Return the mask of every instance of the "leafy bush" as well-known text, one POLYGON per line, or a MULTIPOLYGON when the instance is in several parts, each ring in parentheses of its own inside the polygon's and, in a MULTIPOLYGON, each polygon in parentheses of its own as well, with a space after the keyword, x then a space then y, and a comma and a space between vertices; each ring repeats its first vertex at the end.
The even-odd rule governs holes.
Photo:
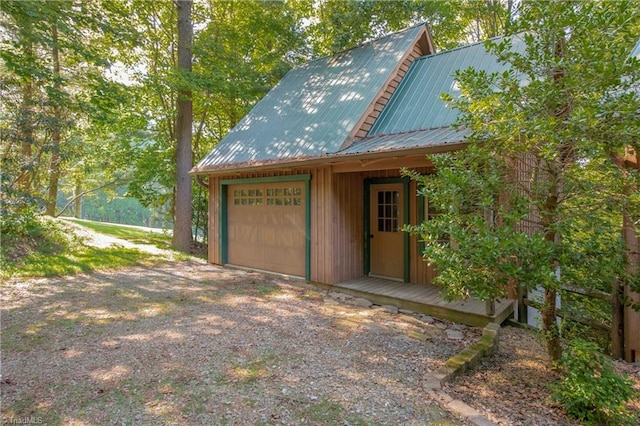
POLYGON ((3 207, 0 212, 0 216, 2 220, 0 223, 0 232, 3 238, 10 239, 19 238, 29 234, 38 226, 38 221, 36 217, 35 209, 31 208, 20 210, 13 209, 9 203, 3 202, 3 207))
POLYGON ((3 208, 2 217, 2 223, 0 229, 2 241, 0 263, 0 267, 4 268, 21 264, 30 254, 37 252, 45 255, 61 253, 69 248, 71 241, 71 237, 67 231, 61 228, 57 222, 36 212, 34 208, 29 208, 18 211, 3 208))
POLYGON ((631 382, 628 378, 622 377, 615 372, 612 360, 600 352, 596 344, 580 339, 575 339, 560 361, 564 377, 556 384, 552 386, 553 400, 562 404, 569 415, 582 421, 586 424, 609 425, 632 424, 634 419, 625 406, 635 395, 631 382))

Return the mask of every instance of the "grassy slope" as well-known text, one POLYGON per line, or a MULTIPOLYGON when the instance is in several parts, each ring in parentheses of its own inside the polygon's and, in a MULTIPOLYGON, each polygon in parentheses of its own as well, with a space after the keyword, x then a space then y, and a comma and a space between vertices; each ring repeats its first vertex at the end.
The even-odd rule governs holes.
POLYGON ((151 244, 163 249, 171 249, 171 237, 167 231, 157 230, 150 228, 136 227, 134 226, 75 219, 73 218, 64 218, 65 221, 72 222, 97 232, 126 240, 138 244, 151 244))
MULTIPOLYGON (((67 225, 63 221, 40 218, 38 226, 32 226, 25 234, 17 236, 3 235, 2 260, 0 264, 0 277, 7 278, 13 276, 46 277, 66 275, 103 269, 108 269, 159 262, 164 258, 136 249, 114 246, 106 248, 96 248, 85 244, 82 239, 73 234, 73 228, 67 225)), ((131 227, 87 221, 76 222, 90 229, 140 244, 152 244, 164 249, 169 249, 171 237, 163 234, 148 232, 131 227)))

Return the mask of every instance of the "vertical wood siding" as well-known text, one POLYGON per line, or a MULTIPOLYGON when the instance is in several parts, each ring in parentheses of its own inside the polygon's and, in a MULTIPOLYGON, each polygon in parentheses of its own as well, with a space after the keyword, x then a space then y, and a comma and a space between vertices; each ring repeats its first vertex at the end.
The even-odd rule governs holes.
POLYGON ((335 248, 335 255, 332 259, 331 267, 335 272, 334 283, 340 282, 359 277, 363 275, 364 267, 364 240, 363 209, 364 197, 363 178, 357 174, 335 174, 332 193, 334 194, 334 218, 330 228, 335 248))
MULTIPOLYGON (((435 271, 434 267, 429 265, 424 259, 421 249, 420 236, 410 236, 410 275, 412 283, 423 284, 433 284, 433 279, 435 276, 435 271)), ((421 219, 425 221, 427 214, 425 210, 423 218, 419 218, 419 204, 426 201, 421 197, 417 196, 418 187, 416 181, 411 181, 410 186, 410 225, 420 225, 421 219)), ((425 173, 431 172, 428 170, 424 170, 420 172, 425 173)))
MULTIPOLYGON (((311 240, 311 281, 333 284, 362 276, 364 271, 364 179, 369 178, 390 178, 401 177, 398 169, 363 172, 341 173, 333 173, 330 165, 305 169, 277 172, 243 174, 239 176, 209 177, 209 241, 208 258, 210 263, 221 264, 220 241, 220 180, 258 178, 304 174, 311 174, 310 188, 311 240)), ((423 260, 418 247, 418 237, 410 237, 410 283, 431 283, 433 272, 423 260)), ((416 197, 417 185, 411 181, 409 195, 410 221, 413 225, 418 223, 418 204, 423 199, 416 197)), ((429 173, 430 168, 416 169, 422 173, 429 173)))
POLYGON ((335 249, 333 245, 331 230, 334 214, 334 207, 332 199, 331 189, 333 176, 329 165, 321 168, 317 168, 311 171, 312 175, 310 189, 311 187, 311 281, 334 284, 334 273, 331 262, 335 249))

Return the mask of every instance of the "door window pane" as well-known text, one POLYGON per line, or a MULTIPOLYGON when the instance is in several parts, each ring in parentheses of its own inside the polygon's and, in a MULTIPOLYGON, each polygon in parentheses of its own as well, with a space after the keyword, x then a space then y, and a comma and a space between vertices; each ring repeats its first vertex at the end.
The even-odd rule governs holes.
POLYGON ((378 203, 377 213, 378 215, 378 232, 398 232, 399 198, 399 191, 378 191, 377 199, 378 203))

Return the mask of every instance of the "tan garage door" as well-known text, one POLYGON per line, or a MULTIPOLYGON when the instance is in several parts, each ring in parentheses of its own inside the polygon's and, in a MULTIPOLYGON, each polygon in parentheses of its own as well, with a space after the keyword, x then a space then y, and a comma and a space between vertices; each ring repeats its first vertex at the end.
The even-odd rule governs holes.
POLYGON ((228 213, 227 217, 228 233, 228 264, 305 277, 305 182, 279 182, 277 183, 266 183, 230 185, 228 189, 228 213))

